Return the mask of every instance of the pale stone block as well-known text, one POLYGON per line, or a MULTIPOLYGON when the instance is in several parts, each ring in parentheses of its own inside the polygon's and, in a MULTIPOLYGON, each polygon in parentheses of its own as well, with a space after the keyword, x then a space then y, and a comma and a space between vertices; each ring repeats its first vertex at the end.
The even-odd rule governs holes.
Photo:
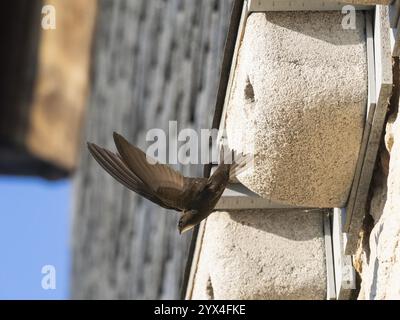
POLYGON ((214 212, 207 220, 199 259, 194 280, 192 299, 326 299, 326 290, 325 247, 323 233, 323 217, 321 212, 304 212, 293 210, 277 210, 272 212, 265 210, 255 210, 251 211, 214 212))
POLYGON ((248 18, 240 50, 231 93, 227 109, 226 124, 228 143, 231 148, 254 152, 254 170, 240 175, 239 179, 245 186, 257 193, 274 201, 300 206, 327 207, 340 207, 345 205, 353 178, 363 131, 367 98, 367 63, 364 13, 356 12, 356 30, 342 29, 342 12, 280 12, 252 13, 248 18))

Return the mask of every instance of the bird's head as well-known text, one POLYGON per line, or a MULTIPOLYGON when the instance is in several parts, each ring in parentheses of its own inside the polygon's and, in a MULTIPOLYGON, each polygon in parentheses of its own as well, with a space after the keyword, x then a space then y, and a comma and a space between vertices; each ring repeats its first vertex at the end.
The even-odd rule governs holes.
POLYGON ((198 224, 201 220, 197 212, 197 211, 192 210, 190 211, 184 211, 179 220, 178 225, 178 229, 180 234, 190 230, 198 224))

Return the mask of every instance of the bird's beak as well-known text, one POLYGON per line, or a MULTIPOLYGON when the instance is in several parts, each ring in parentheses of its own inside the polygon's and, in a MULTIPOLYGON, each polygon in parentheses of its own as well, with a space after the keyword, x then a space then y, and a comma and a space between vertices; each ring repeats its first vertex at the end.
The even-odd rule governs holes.
POLYGON ((179 229, 179 234, 181 235, 186 232, 190 230, 195 226, 193 225, 189 226, 187 226, 181 229, 179 229))

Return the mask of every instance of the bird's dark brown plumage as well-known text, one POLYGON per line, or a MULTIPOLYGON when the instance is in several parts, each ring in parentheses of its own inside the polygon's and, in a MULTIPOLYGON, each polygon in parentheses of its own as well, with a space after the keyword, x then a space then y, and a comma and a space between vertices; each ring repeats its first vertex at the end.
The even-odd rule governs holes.
POLYGON ((179 231, 182 232, 187 231, 207 217, 211 213, 222 194, 233 172, 240 168, 244 168, 246 158, 242 156, 241 160, 233 164, 227 164, 221 163, 210 178, 197 178, 185 177, 181 174, 167 165, 158 163, 154 159, 148 158, 142 150, 130 144, 127 140, 117 133, 114 133, 114 141, 118 151, 118 154, 112 152, 93 143, 88 143, 88 148, 90 152, 96 160, 109 174, 126 187, 153 202, 164 208, 183 212, 178 225, 179 231))

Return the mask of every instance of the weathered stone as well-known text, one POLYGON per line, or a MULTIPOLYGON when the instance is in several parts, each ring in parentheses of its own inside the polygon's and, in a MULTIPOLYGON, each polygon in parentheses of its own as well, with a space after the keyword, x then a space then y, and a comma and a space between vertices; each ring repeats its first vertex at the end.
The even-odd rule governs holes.
MULTIPOLYGON (((375 225, 371 233, 369 241, 369 251, 364 255, 362 277, 362 287, 360 292, 359 299, 400 299, 400 116, 393 123, 393 116, 386 130, 391 133, 386 136, 391 136, 390 148, 391 152, 390 157, 389 174, 387 178, 387 198, 381 216, 374 214, 374 207, 369 208, 376 218, 375 225)), ((385 189, 381 190, 374 187, 373 191, 376 197, 383 197, 385 189)))
POLYGON ((268 12, 264 13, 253 13, 249 16, 240 50, 231 96, 229 101, 226 122, 228 142, 231 148, 248 151, 254 148, 254 170, 239 176, 239 180, 249 188, 262 196, 293 205, 323 207, 342 207, 347 200, 353 177, 363 131, 367 93, 367 74, 365 20, 363 12, 357 12, 357 25, 355 30, 344 30, 341 24, 342 12, 268 12))
POLYGON ((250 211, 215 212, 207 220, 197 271, 195 276, 192 299, 326 299, 326 292, 325 251, 323 233, 323 220, 321 212, 304 212, 293 210, 287 211, 283 210, 269 211, 250 211))

